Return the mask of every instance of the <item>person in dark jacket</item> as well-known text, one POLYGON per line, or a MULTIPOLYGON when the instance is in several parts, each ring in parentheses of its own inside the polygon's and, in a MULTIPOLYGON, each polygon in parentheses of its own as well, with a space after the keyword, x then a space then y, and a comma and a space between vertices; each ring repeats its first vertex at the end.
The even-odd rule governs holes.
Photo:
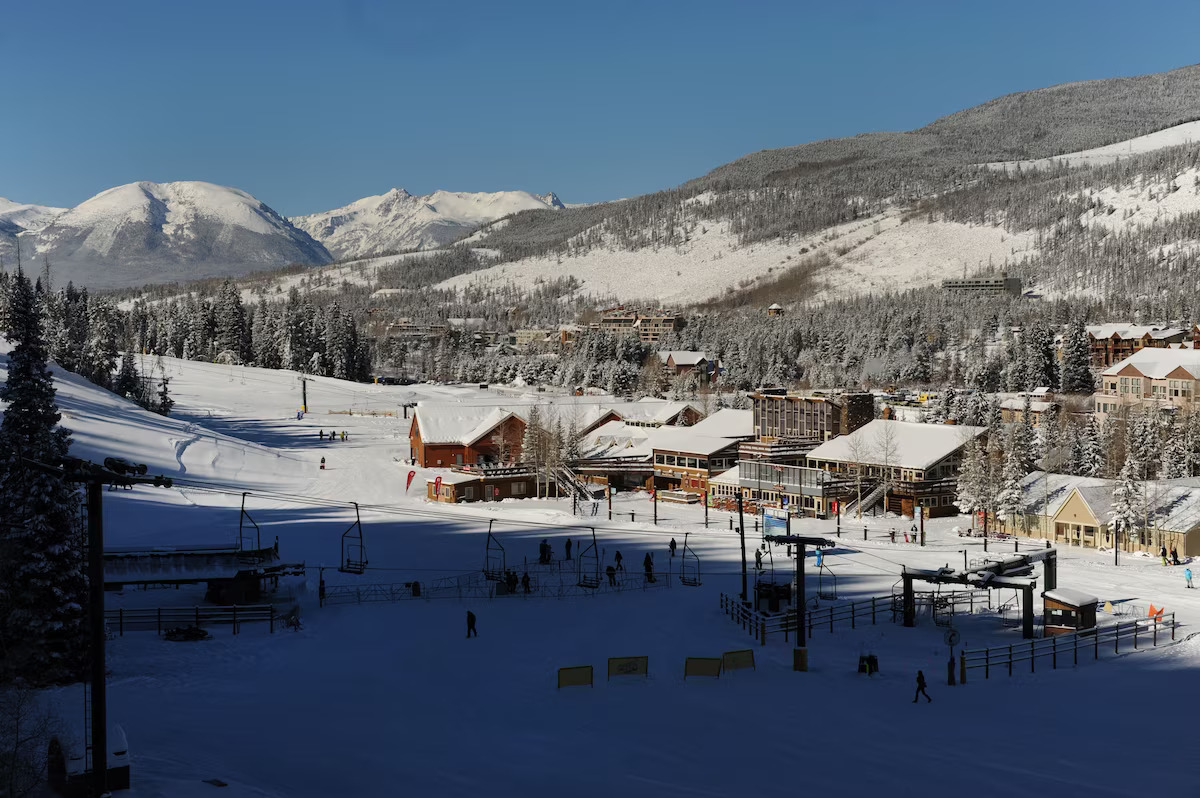
POLYGON ((572 560, 572 542, 570 538, 568 538, 565 544, 565 560, 572 560))
POLYGON ((527 572, 524 572, 521 578, 521 583, 523 590, 525 594, 529 594, 531 591, 531 581, 529 576, 527 572))
POLYGON ((1170 551, 1170 555, 1173 565, 1178 566, 1180 562, 1178 554, 1177 549, 1173 546, 1170 551))
POLYGON ((617 586, 616 577, 616 570, 613 565, 609 565, 606 569, 608 580, 610 586, 617 586))
POLYGON ((675 556, 677 546, 676 542, 674 538, 672 538, 669 543, 670 556, 673 557, 675 556))
POLYGON ((476 620, 474 613, 469 610, 467 612, 467 638, 469 638, 473 635, 477 637, 476 620))
POLYGON ((927 698, 927 702, 931 702, 931 699, 926 691, 926 682, 922 671, 918 669, 917 678, 917 688, 914 696, 913 703, 917 703, 920 696, 923 695, 927 698))
POLYGON ((615 561, 616 570, 623 570, 622 556, 618 549, 615 553, 614 559, 615 561))
POLYGON ((650 582, 654 582, 652 553, 647 552, 644 558, 643 565, 644 568, 646 581, 650 582))

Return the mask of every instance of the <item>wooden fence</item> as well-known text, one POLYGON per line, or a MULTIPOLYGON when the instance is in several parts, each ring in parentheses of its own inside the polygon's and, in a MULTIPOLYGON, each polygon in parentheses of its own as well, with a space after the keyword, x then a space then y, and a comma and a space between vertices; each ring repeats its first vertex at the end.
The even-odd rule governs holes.
POLYGON ((234 634, 239 633, 242 623, 267 622, 273 634, 274 627, 280 620, 280 615, 273 605, 235 605, 231 606, 204 606, 131 609, 122 608, 105 610, 105 621, 108 628, 122 635, 127 631, 147 631, 153 629, 160 635, 167 629, 183 625, 199 627, 219 625, 230 625, 234 634))
POLYGON ((1173 613, 1155 617, 1141 618, 1072 633, 1030 640, 1003 646, 960 652, 960 674, 965 684, 968 672, 982 670, 985 680, 995 668, 1011 677, 1015 667, 1028 662, 1030 674, 1035 672, 1039 660, 1056 670, 1062 664, 1078 665, 1081 652, 1085 658, 1089 653, 1096 659, 1111 649, 1112 653, 1120 654, 1123 644, 1128 651, 1174 641, 1178 624, 1173 613))

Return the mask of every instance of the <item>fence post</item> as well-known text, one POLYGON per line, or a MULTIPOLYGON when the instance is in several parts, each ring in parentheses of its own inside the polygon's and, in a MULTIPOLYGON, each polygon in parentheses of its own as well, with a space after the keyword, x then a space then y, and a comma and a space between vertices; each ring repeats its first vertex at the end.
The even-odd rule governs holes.
POLYGON ((120 608, 118 612, 119 612, 119 632, 120 636, 123 636, 123 608, 120 608))
POLYGON ((872 598, 871 602, 872 616, 872 625, 876 625, 876 606, 877 598, 872 598))
POLYGON ((1031 658, 1030 656, 1031 666, 1031 673, 1035 673, 1036 653, 1034 645, 1036 641, 1032 640, 1030 642, 1030 650, 1031 658))
POLYGON ((159 607, 156 612, 157 618, 157 632, 160 637, 162 633, 161 612, 161 607, 159 607))
POLYGON ((990 649, 985 649, 985 680, 990 679, 990 649))
POLYGON ((1138 646, 1138 623, 1135 619, 1133 627, 1134 631, 1133 639, 1133 643, 1135 651, 1137 650, 1138 646))
POLYGON ((197 628, 200 628, 200 608, 197 606, 194 607, 195 615, 195 624, 197 628))
POLYGON ((1013 661, 1013 649, 1012 644, 1010 644, 1008 654, 1008 664, 1009 676, 1012 677, 1013 661))
POLYGON ((1116 632, 1114 636, 1114 653, 1119 653, 1119 642, 1121 630, 1121 625, 1119 621, 1116 627, 1116 632))
POLYGON ((233 623, 233 633, 234 635, 238 634, 237 605, 234 604, 232 613, 233 623))
POLYGON ((1052 640, 1052 670, 1057 670, 1057 641, 1058 637, 1055 636, 1051 638, 1052 640))
POLYGON ((856 629, 856 614, 857 602, 851 602, 851 622, 852 630, 856 629))
POLYGON ((1153 637, 1152 638, 1152 643, 1155 648, 1157 645, 1157 629, 1158 625, 1157 621, 1155 621, 1152 632, 1153 637))
POLYGON ((959 681, 961 685, 965 685, 967 682, 967 669, 966 664, 965 651, 960 650, 960 656, 959 660, 960 670, 960 676, 959 681))
POLYGON ((275 613, 275 609, 274 605, 270 605, 269 610, 269 625, 270 633, 273 634, 274 628, 275 613))
POLYGON ((1079 637, 1077 631, 1074 636, 1073 643, 1073 663, 1076 667, 1078 664, 1078 651, 1079 637))
POLYGON ((1174 615, 1172 612, 1171 619, 1171 638, 1173 642, 1175 639, 1175 631, 1176 625, 1174 615))

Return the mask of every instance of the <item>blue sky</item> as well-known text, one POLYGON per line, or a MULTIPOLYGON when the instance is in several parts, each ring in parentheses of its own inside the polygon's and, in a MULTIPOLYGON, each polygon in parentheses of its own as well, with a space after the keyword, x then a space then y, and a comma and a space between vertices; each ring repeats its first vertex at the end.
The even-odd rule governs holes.
POLYGON ((599 201, 672 187, 749 152, 876 130, 907 130, 1003 94, 1071 81, 1159 72, 1195 62, 1200 4, 1187 2, 874 2, 625 2, 370 2, 366 0, 199 2, 42 2, 9 3, 0 17, 0 56, 7 67, 0 124, 0 197, 68 207, 112 186, 139 180, 204 180, 243 188, 286 215, 316 212, 398 186, 413 192, 518 190, 555 191, 567 202, 599 201))

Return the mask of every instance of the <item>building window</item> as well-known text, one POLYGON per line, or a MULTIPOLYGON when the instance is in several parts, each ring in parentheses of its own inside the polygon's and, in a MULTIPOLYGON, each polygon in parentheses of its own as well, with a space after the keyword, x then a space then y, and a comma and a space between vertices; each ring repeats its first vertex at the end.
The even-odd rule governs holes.
POLYGON ((523 481, 516 481, 512 483, 511 491, 513 496, 517 497, 525 495, 526 487, 526 483, 523 481))
POLYGON ((468 501, 473 500, 475 495, 474 490, 474 486, 469 485, 464 487, 463 492, 463 498, 468 501))

